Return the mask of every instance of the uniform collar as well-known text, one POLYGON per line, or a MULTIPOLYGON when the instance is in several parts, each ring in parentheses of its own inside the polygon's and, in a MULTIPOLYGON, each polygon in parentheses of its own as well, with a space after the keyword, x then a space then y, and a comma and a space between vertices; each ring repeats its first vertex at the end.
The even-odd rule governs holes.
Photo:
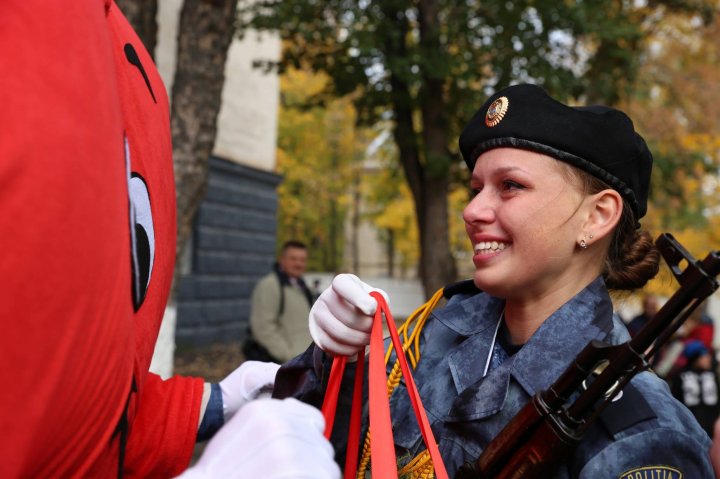
POLYGON ((560 308, 543 323, 530 340, 515 356, 512 374, 529 395, 550 386, 592 339, 604 340, 613 329, 613 306, 603 280, 599 277, 581 292, 560 308))
POLYGON ((612 329, 612 304, 602 278, 598 277, 591 284, 562 306, 543 323, 521 350, 495 370, 489 372, 485 381, 482 376, 485 363, 503 302, 486 294, 476 295, 437 313, 437 319, 459 334, 468 337, 448 357, 449 366, 457 392, 459 396, 450 411, 448 420, 466 420, 484 417, 502 409, 508 392, 511 375, 528 395, 547 388, 566 368, 577 354, 593 339, 604 339, 612 329), (472 314, 457 314, 464 311, 472 314))

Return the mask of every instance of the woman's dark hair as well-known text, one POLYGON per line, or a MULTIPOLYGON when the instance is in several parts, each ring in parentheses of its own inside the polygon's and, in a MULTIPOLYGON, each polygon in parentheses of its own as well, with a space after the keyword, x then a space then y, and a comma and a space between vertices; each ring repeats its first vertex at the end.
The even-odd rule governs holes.
MULTIPOLYGON (((623 210, 622 215, 614 231, 603 269, 603 277, 608 288, 615 290, 632 290, 641 288, 651 279, 656 276, 659 270, 660 254, 655 246, 652 236, 648 231, 636 227, 637 223, 634 215, 627 201, 623 199, 623 210)), ((573 175, 580 180, 581 187, 586 194, 594 194, 606 189, 613 189, 601 180, 577 168, 569 167, 573 175)))

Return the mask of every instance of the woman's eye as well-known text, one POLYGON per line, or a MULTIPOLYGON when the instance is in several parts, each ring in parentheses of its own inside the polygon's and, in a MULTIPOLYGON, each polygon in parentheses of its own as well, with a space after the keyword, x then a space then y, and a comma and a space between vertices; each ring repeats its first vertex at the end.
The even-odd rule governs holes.
POLYGON ((502 183, 502 187, 503 191, 506 191, 518 189, 522 189, 526 188, 522 185, 514 181, 510 180, 504 180, 502 183))

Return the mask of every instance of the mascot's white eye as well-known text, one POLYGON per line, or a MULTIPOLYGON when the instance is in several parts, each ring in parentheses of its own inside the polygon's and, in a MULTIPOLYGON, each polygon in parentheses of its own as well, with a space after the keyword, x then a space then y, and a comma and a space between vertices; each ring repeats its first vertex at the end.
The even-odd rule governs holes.
POLYGON ((130 172, 131 162, 127 138, 125 138, 125 153, 128 172, 128 186, 130 205, 130 220, 132 267, 132 291, 134 307, 137 311, 144 301, 151 278, 155 252, 155 243, 153 219, 149 192, 145 181, 138 173, 130 172))

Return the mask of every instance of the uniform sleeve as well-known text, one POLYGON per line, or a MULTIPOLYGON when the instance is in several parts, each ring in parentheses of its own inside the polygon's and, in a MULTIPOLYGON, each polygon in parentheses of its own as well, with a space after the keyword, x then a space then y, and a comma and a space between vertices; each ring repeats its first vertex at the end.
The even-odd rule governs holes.
POLYGON ((278 316, 280 305, 281 285, 272 276, 262 280, 254 290, 252 296, 250 322, 252 333, 255 339, 269 351, 271 355, 281 361, 288 361, 288 353, 291 349, 290 345, 282 333, 278 316))
POLYGON ((165 380, 154 374, 149 374, 138 398, 137 414, 130 429, 126 451, 124 477, 129 478, 164 477, 173 477, 178 475, 189 465, 195 445, 204 383, 202 379, 178 376, 165 380))
POLYGON ((681 432, 667 428, 656 428, 639 434, 635 434, 614 442, 605 448, 588 462, 581 471, 579 479, 607 478, 632 479, 639 477, 676 479, 685 478, 715 478, 710 460, 709 453, 710 443, 709 438, 705 441, 681 432))

